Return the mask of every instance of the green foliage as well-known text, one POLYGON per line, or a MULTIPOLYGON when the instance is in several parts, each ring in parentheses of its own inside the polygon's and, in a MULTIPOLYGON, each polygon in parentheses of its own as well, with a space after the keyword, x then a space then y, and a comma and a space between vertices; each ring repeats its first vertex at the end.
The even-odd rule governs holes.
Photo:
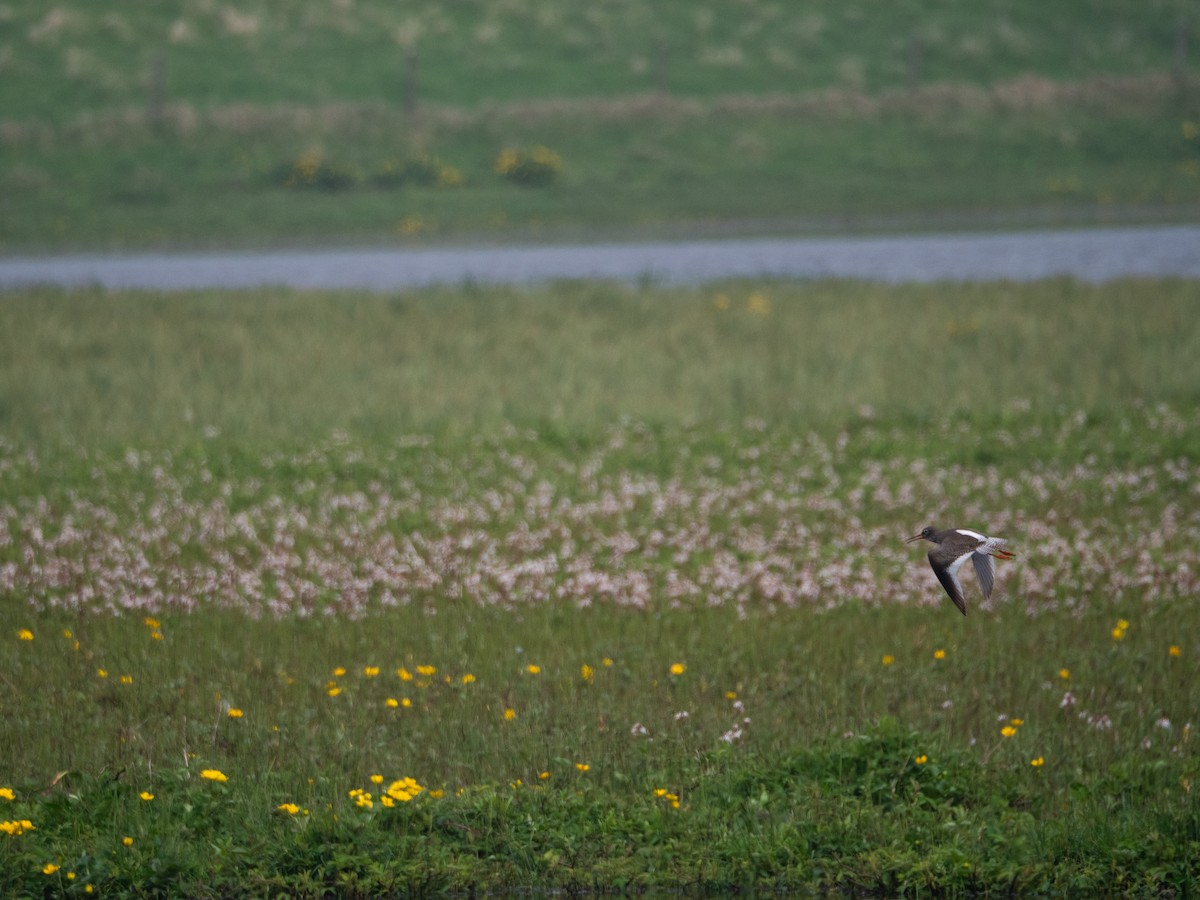
POLYGON ((276 168, 275 180, 283 187, 301 189, 317 189, 323 191, 342 191, 355 186, 361 182, 361 175, 352 167, 344 163, 326 158, 318 153, 310 152, 301 155, 293 161, 276 168))
POLYGON ((418 155, 402 158, 389 158, 379 165, 372 176, 372 182, 378 186, 390 188, 408 185, 427 187, 460 187, 463 183, 463 175, 458 169, 445 163, 438 158, 426 155, 418 155))
POLYGON ((527 149, 505 149, 496 160, 495 171, 503 178, 513 183, 525 186, 543 186, 553 183, 558 177, 562 169, 561 157, 554 151, 542 145, 527 149))

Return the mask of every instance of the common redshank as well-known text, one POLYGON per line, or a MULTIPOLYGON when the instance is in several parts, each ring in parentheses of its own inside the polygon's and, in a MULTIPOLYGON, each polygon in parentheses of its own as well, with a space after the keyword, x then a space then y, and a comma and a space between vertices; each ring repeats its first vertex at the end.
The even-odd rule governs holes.
POLYGON ((1016 555, 1007 549, 1007 541, 1001 538, 989 537, 970 529, 954 528, 940 530, 925 526, 920 533, 908 539, 906 543, 924 539, 936 545, 928 555, 931 567, 950 598, 961 612, 966 615, 966 607, 958 571, 969 557, 972 562, 985 600, 990 599, 994 581, 994 558, 1011 561, 1016 555))

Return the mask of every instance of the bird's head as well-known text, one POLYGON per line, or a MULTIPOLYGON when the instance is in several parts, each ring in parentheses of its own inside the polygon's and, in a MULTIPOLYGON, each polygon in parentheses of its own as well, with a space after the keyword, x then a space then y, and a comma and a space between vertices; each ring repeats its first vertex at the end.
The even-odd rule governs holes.
POLYGON ((906 540, 906 543, 910 543, 922 539, 934 541, 935 529, 931 526, 927 526, 921 530, 921 532, 906 540))

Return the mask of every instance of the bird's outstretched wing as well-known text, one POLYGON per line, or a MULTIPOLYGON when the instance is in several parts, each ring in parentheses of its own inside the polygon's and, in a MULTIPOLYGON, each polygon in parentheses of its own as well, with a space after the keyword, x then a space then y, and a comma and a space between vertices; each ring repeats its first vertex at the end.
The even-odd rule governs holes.
POLYGON ((955 573, 960 562, 947 568, 942 568, 934 563, 931 554, 930 564, 936 576, 953 602, 963 615, 967 614, 966 607, 961 585, 955 573))
POLYGON ((994 584, 994 565, 992 556, 987 553, 978 550, 972 553, 971 557, 980 587, 986 601, 990 599, 994 584))

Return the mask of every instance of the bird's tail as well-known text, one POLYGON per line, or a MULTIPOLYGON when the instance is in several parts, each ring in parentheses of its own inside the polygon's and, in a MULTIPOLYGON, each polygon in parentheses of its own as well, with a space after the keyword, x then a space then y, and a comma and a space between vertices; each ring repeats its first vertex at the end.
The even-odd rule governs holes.
POLYGON ((978 548, 977 552, 983 552, 995 558, 1003 560, 1011 560, 1015 558, 1015 554, 1007 548, 1007 542, 1001 538, 988 538, 982 546, 978 548))

